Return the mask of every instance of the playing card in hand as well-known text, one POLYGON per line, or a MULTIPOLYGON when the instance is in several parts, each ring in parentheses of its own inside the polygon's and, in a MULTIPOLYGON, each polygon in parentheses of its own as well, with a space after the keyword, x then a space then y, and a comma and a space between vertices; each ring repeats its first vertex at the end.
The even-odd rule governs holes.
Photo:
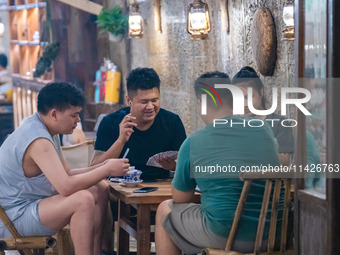
POLYGON ((177 159, 178 153, 178 151, 165 151, 167 152, 163 152, 156 154, 153 156, 149 158, 146 164, 148 166, 152 166, 162 168, 161 164, 159 163, 161 159, 166 158, 170 158, 174 160, 177 159))

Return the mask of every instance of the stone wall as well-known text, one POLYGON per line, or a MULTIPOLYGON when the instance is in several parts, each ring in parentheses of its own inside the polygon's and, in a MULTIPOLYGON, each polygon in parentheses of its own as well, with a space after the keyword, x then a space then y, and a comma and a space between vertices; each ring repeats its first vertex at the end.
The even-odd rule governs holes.
MULTIPOLYGON (((161 77, 161 93, 162 107, 179 114, 189 134, 202 124, 196 114, 192 88, 194 80, 203 73, 216 70, 226 72, 232 77, 242 66, 249 65, 257 70, 252 53, 251 43, 250 39, 252 20, 255 11, 260 7, 266 7, 270 9, 274 18, 278 43, 276 67, 273 76, 269 77, 260 76, 267 89, 273 86, 293 86, 294 77, 294 42, 281 41, 283 25, 282 15, 283 5, 283 0, 228 0, 230 27, 230 34, 225 31, 225 19, 221 20, 220 1, 216 0, 206 0, 210 10, 212 29, 207 40, 201 41, 193 41, 186 30, 187 7, 193 0, 161 0, 161 10, 162 32, 155 31, 153 16, 152 0, 139 1, 144 22, 144 37, 140 39, 127 39, 123 42, 110 44, 110 57, 121 69, 125 78, 129 70, 138 67, 153 67, 161 77)), ((122 5, 123 1, 109 2, 112 6, 117 3, 122 5)), ((267 101, 271 102, 270 96, 267 101)))

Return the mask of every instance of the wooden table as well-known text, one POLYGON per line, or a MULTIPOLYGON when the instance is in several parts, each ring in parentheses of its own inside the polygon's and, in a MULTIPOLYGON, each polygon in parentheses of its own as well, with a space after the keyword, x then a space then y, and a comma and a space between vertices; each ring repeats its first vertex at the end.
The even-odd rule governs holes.
MULTIPOLYGON (((119 255, 125 255, 129 254, 129 237, 130 235, 137 240, 137 255, 150 255, 150 243, 151 211, 155 211, 160 203, 168 199, 172 199, 171 190, 171 180, 167 180, 165 181, 161 181, 145 183, 141 184, 137 187, 125 187, 117 183, 110 183, 110 189, 112 194, 118 199, 119 207, 118 218, 119 228, 118 249, 119 255), (133 190, 143 187, 158 187, 157 191, 146 193, 133 193, 133 190), (137 224, 134 224, 130 219, 130 206, 132 205, 136 206, 137 212, 137 224)), ((196 193, 194 198, 195 202, 199 202, 200 198, 199 193, 196 193)))

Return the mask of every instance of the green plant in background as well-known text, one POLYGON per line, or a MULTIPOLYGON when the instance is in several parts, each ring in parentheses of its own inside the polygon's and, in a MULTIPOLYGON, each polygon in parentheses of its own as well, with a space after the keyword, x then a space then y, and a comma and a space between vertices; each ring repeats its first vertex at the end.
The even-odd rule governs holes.
POLYGON ((59 42, 51 44, 48 45, 44 48, 42 56, 39 59, 36 64, 35 72, 34 73, 34 77, 39 77, 45 73, 47 71, 51 71, 51 66, 52 60, 54 60, 57 56, 59 52, 60 46, 59 42))
POLYGON ((111 9, 102 9, 100 13, 96 22, 97 24, 101 29, 100 33, 103 33, 107 31, 111 33, 116 36, 123 35, 127 34, 128 30, 128 17, 125 13, 124 15, 121 8, 118 4, 111 9))

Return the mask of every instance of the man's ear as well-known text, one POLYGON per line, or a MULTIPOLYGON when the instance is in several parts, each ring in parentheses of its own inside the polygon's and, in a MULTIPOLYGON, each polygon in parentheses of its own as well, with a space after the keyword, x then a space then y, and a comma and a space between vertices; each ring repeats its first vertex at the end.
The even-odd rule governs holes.
POLYGON ((131 104, 131 97, 130 99, 129 95, 126 95, 127 104, 130 106, 131 104))
POLYGON ((48 114, 49 114, 49 115, 53 120, 57 120, 57 110, 53 108, 53 109, 50 110, 48 114))

